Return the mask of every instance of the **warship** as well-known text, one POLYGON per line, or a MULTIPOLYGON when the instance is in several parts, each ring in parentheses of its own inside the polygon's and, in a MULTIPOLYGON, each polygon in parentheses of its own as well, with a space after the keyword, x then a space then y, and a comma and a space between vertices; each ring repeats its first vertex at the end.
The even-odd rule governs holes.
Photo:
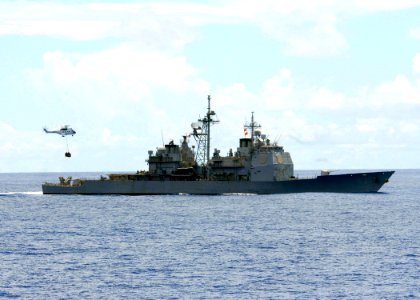
POLYGON ((78 179, 59 177, 59 183, 43 183, 42 188, 43 194, 82 194, 105 195, 109 194, 130 195, 179 194, 215 195, 226 194, 270 194, 311 192, 324 193, 367 193, 378 192, 395 171, 364 172, 341 174, 332 174, 328 171, 323 171, 314 178, 299 178, 294 175, 294 165, 290 154, 281 146, 276 143, 272 143, 261 130, 261 125, 254 120, 254 112, 250 121, 244 125, 244 138, 239 138, 239 147, 234 151, 230 150, 226 156, 222 156, 217 148, 210 154, 211 126, 219 122, 216 114, 211 108, 209 95, 207 111, 204 116, 191 124, 192 132, 184 136, 179 146, 172 141, 162 147, 158 147, 156 151, 148 150, 148 170, 129 173, 115 173, 93 179, 78 179), (196 145, 189 146, 189 137, 194 137, 196 145))

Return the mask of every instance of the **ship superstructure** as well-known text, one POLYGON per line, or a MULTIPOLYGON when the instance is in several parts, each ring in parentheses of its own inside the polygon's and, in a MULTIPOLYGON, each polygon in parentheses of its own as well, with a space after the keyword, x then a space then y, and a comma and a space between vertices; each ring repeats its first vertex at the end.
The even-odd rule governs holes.
POLYGON ((261 131, 261 127, 255 120, 252 112, 251 123, 245 124, 244 128, 250 129, 251 133, 250 137, 241 138, 235 152, 230 149, 227 156, 222 156, 220 150, 216 148, 210 156, 210 126, 216 122, 213 118, 216 114, 210 107, 210 95, 209 97, 209 106, 205 117, 192 124, 193 131, 190 136, 196 137, 197 144, 196 153, 189 145, 187 141, 188 136, 184 136, 181 145, 177 145, 172 141, 154 151, 150 150, 148 159, 149 171, 141 173, 139 177, 143 176, 148 180, 189 180, 232 181, 281 181, 293 178, 293 163, 290 154, 276 144, 271 144, 269 139, 261 131))

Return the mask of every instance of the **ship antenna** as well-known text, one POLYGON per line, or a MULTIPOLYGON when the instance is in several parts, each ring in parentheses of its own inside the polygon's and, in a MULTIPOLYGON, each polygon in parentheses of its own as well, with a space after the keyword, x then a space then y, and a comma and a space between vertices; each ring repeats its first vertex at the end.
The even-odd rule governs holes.
POLYGON ((252 112, 251 118, 251 122, 247 124, 245 124, 245 127, 251 129, 251 149, 255 148, 254 147, 254 133, 256 128, 261 128, 261 125, 254 121, 254 112, 252 112))
POLYGON ((254 112, 252 112, 251 119, 251 136, 252 146, 254 143, 254 130, 255 126, 254 119, 254 112))
POLYGON ((211 104, 210 106, 211 97, 212 96, 208 95, 208 104, 207 119, 209 123, 208 126, 207 145, 207 163, 209 162, 210 156, 210 133, 211 117, 211 104))
POLYGON ((163 134, 163 130, 161 128, 161 135, 162 145, 164 146, 165 145, 164 140, 163 134))

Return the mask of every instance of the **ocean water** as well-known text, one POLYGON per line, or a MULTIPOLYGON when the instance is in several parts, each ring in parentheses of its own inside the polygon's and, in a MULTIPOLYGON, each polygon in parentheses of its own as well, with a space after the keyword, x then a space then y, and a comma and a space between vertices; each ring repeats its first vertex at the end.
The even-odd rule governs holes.
MULTIPOLYGON (((0 298, 11 299, 268 299, 420 299, 420 170, 398 170, 378 194, 314 194, 201 196, 86 196, 42 195, 40 184, 45 181, 57 181, 58 174, 0 174, 0 298)), ((98 174, 77 174, 84 177, 98 174)))

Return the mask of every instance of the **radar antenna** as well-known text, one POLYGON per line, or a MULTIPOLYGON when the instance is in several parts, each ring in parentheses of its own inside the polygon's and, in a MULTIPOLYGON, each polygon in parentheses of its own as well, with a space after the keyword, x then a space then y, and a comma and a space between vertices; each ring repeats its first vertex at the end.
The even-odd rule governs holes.
POLYGON ((207 112, 204 118, 199 118, 197 122, 192 123, 191 126, 193 130, 192 134, 197 142, 196 160, 198 165, 205 166, 208 162, 210 158, 210 139, 211 141, 210 129, 211 125, 219 122, 215 112, 211 110, 210 100, 212 99, 208 94, 208 107, 207 112))

